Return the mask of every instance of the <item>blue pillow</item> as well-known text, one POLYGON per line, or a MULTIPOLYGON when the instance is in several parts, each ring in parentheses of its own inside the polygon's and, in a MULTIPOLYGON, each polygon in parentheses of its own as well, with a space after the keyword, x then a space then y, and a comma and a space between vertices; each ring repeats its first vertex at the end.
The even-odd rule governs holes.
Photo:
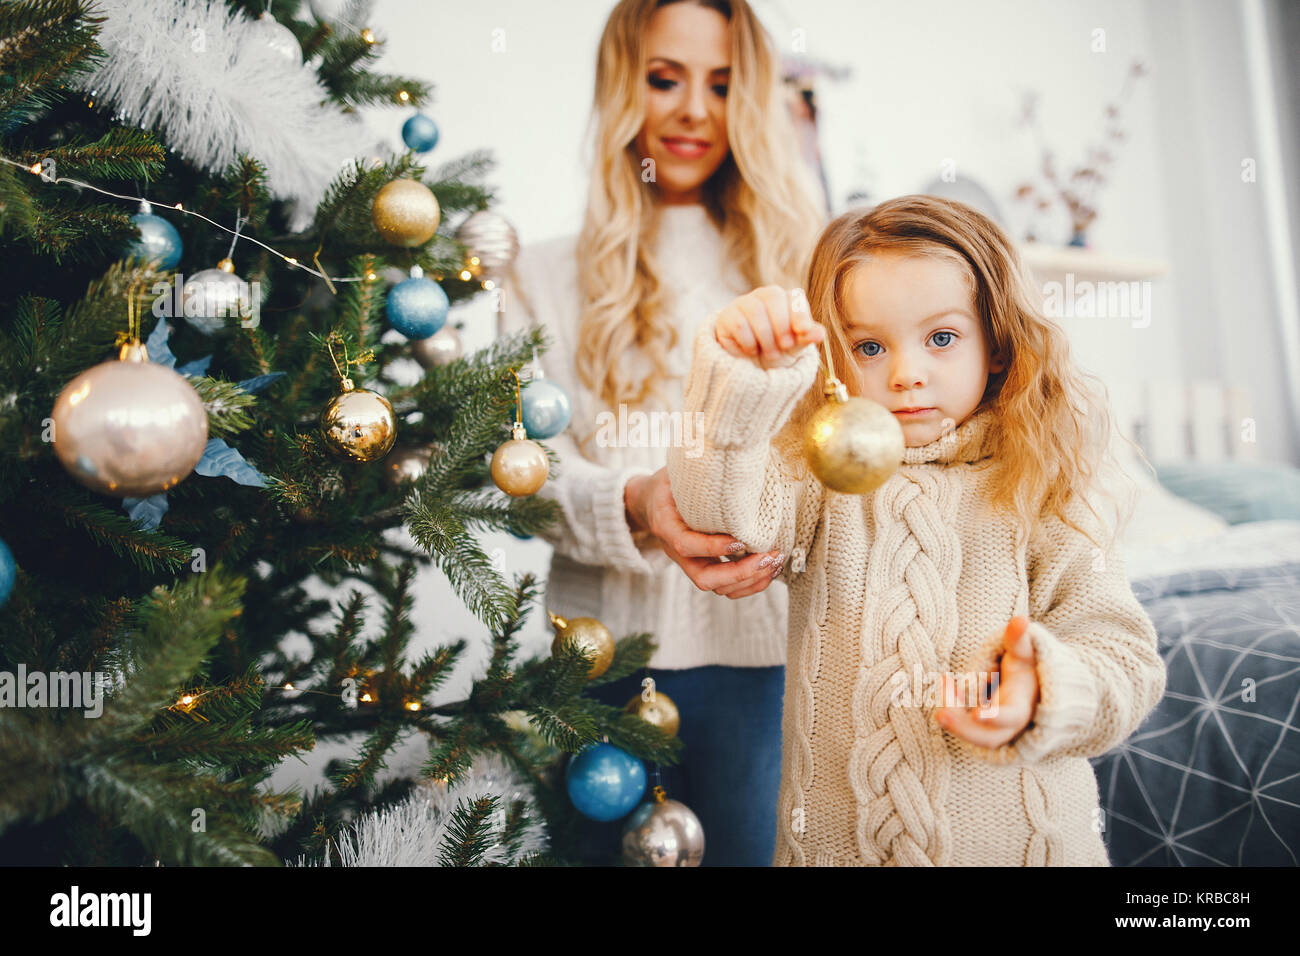
POLYGON ((1278 519, 1300 519, 1300 470, 1286 464, 1236 461, 1211 463, 1154 463, 1159 483, 1172 493, 1220 515, 1231 524, 1278 519))

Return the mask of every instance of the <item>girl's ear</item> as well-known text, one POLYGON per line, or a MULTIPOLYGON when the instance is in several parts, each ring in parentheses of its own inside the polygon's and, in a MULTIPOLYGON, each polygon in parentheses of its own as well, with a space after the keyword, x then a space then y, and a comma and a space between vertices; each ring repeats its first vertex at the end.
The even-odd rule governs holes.
POLYGON ((992 374, 997 374, 1006 370, 1006 363, 995 350, 990 359, 989 372, 992 374))

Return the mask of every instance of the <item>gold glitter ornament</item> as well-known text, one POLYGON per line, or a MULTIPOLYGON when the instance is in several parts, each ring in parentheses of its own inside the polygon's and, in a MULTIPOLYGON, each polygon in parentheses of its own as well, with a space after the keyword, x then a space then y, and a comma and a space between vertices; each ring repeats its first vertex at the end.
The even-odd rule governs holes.
POLYGON ((615 643, 609 630, 597 619, 585 616, 566 619, 548 611, 548 616, 556 632, 552 645, 552 656, 560 655, 562 646, 566 643, 573 643, 585 654, 594 658, 587 676, 589 680, 600 676, 608 669, 614 659, 615 643))
POLYGON ((436 233, 440 220, 440 209, 435 195, 427 186, 415 180, 402 178, 391 181, 378 191, 372 205, 372 222, 382 238, 390 244, 407 247, 416 247, 428 242, 436 233))
POLYGON ((829 336, 824 336, 823 343, 826 357, 824 393, 828 400, 810 419, 803 437, 803 454, 811 470, 828 489, 845 494, 867 494, 879 487, 897 470, 904 456, 905 442, 901 427, 894 415, 881 405, 865 398, 848 396, 846 387, 834 375, 829 352, 829 336))

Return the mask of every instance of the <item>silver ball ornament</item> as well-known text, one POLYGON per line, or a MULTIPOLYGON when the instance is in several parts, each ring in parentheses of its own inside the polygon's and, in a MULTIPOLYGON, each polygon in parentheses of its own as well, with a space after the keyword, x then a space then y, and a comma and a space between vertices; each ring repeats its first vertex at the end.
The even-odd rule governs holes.
POLYGON ((466 246, 466 269, 476 278, 498 278, 510 267, 519 252, 519 241, 516 231, 506 218, 490 210, 481 210, 469 216, 456 230, 456 238, 466 246))
POLYGON ((697 816, 684 803, 666 798, 661 787, 656 787, 652 799, 642 804, 627 818, 622 837, 622 861, 625 866, 692 867, 701 865, 705 848, 705 838, 703 828, 697 816))
POLYGON ((230 328, 233 323, 241 323, 252 315, 251 285, 234 273, 233 263, 228 259, 222 259, 216 268, 203 270, 187 278, 180 276, 184 313, 187 322, 205 335, 212 335, 230 328))
POLYGON ((291 30, 267 12, 263 12, 251 25, 249 32, 255 43, 260 44, 260 49, 296 66, 302 65, 302 48, 291 30))
POLYGON ((428 369, 448 364, 460 358, 463 353, 463 346, 458 332, 454 326, 447 324, 429 338, 412 340, 410 346, 412 355, 423 368, 428 369))

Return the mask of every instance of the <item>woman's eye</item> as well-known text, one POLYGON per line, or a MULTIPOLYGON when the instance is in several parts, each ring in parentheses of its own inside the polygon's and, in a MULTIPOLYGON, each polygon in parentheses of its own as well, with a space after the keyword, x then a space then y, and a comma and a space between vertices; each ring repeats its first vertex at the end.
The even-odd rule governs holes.
POLYGON ((879 348, 878 343, 872 342, 865 342, 858 345, 857 348, 864 357, 872 357, 880 353, 874 352, 869 353, 861 351, 869 347, 874 347, 879 348))
POLYGON ((948 341, 940 342, 936 341, 936 345, 942 348, 949 344, 954 337, 954 333, 946 331, 936 332, 932 337, 932 340, 937 340, 940 336, 944 336, 948 337, 948 341))
POLYGON ((675 81, 664 77, 656 76, 651 75, 649 79, 650 84, 655 88, 661 90, 671 89, 674 84, 675 86, 675 81))

